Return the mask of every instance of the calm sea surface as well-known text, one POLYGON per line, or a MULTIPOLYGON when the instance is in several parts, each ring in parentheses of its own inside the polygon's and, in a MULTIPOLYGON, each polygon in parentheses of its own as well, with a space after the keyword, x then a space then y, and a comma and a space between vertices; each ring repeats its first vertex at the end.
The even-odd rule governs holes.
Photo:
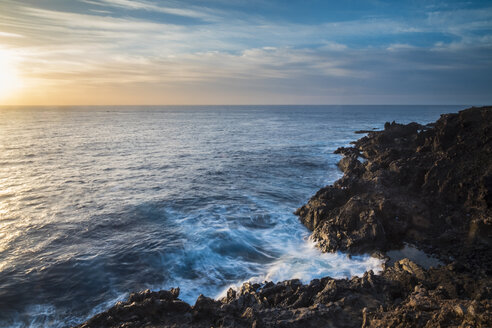
POLYGON ((353 130, 380 128, 388 121, 428 123, 437 119, 441 113, 456 112, 465 106, 270 106, 198 107, 90 107, 0 108, 0 327, 61 327, 79 323, 136 290, 181 287, 181 298, 192 303, 200 293, 216 298, 228 287, 250 279, 260 281, 299 278, 306 282, 321 276, 348 277, 379 268, 379 261, 366 257, 347 258, 344 254, 320 254, 308 239, 309 233, 292 213, 321 187, 342 176, 335 166, 339 158, 332 151, 360 137, 353 130))

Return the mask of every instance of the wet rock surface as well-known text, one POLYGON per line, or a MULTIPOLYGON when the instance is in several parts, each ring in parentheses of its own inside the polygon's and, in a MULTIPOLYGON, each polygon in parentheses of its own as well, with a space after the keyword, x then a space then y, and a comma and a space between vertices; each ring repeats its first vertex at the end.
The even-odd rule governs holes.
POLYGON ((179 289, 155 292, 146 291, 130 295, 129 299, 92 318, 78 327, 492 327, 492 254, 491 250, 492 212, 492 107, 469 108, 456 114, 442 115, 438 122, 428 125, 387 123, 383 131, 372 131, 348 148, 339 148, 336 152, 344 156, 338 165, 345 175, 333 185, 323 188, 296 212, 302 222, 313 232, 312 236, 323 251, 342 251, 354 254, 369 252, 381 257, 388 251, 411 245, 439 258, 443 266, 425 268, 405 258, 386 266, 380 276, 368 271, 364 276, 347 279, 322 278, 306 285, 294 280, 275 283, 245 284, 238 290, 230 289, 225 298, 214 300, 201 295, 193 307, 179 300, 179 289))
POLYGON ((339 148, 336 152, 344 156, 338 165, 345 175, 333 185, 322 189, 296 212, 304 224, 313 231, 313 236, 323 250, 356 253, 383 251, 399 248, 406 242, 432 253, 436 253, 445 260, 452 258, 458 259, 470 265, 486 265, 489 272, 492 261, 489 251, 492 223, 492 108, 471 108, 455 114, 442 115, 436 123, 425 126, 414 123, 404 125, 386 122, 384 131, 373 132, 355 142, 351 148, 339 148), (364 162, 359 162, 358 157, 366 158, 364 162))

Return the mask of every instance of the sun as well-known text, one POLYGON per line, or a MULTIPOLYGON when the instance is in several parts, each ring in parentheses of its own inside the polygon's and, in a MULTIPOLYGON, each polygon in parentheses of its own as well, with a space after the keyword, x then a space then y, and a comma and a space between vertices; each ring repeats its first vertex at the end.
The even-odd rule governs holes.
POLYGON ((17 91, 22 88, 22 81, 16 66, 15 58, 13 57, 12 53, 0 48, 0 101, 3 101, 15 95, 17 91))

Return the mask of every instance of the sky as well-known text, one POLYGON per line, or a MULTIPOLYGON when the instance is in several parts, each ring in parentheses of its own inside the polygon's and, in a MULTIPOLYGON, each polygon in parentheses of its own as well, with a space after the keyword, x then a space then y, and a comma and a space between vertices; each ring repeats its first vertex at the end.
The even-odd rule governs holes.
POLYGON ((0 0, 0 105, 161 105, 248 104, 458 104, 477 105, 492 104, 492 1, 407 1, 357 0, 335 1, 308 0, 300 1, 274 0, 185 0, 175 1, 139 0, 0 0))

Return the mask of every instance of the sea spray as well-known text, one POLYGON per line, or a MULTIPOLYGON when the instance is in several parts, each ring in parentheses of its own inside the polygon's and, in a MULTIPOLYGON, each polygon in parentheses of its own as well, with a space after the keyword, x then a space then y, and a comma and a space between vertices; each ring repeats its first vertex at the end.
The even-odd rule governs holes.
POLYGON ((367 271, 371 270, 377 274, 381 272, 383 260, 366 255, 352 256, 349 258, 346 254, 340 253, 321 253, 310 238, 308 239, 294 247, 272 263, 265 267, 265 272, 261 274, 248 279, 228 286, 221 291, 215 298, 219 299, 225 296, 229 288, 238 289, 243 284, 247 282, 251 283, 280 282, 285 280, 298 279, 304 284, 308 284, 311 280, 325 277, 338 278, 349 278, 355 276, 361 276, 367 271))
POLYGON ((306 281, 320 276, 348 277, 378 266, 368 258, 348 258, 342 254, 321 254, 307 239, 309 233, 292 213, 321 187, 334 181, 340 174, 336 164, 340 157, 332 153, 337 147, 347 145, 355 137, 352 131, 382 127, 387 120, 427 122, 435 120, 443 112, 456 111, 458 107, 406 106, 402 111, 400 107, 331 106, 215 107, 162 107, 142 108, 115 107, 33 108, 3 108, 0 112, 0 180, 2 184, 0 208, 0 326, 64 327, 80 322, 137 290, 181 287, 181 298, 193 304, 200 293, 214 297, 229 286, 251 279, 279 281, 298 277, 306 281))

